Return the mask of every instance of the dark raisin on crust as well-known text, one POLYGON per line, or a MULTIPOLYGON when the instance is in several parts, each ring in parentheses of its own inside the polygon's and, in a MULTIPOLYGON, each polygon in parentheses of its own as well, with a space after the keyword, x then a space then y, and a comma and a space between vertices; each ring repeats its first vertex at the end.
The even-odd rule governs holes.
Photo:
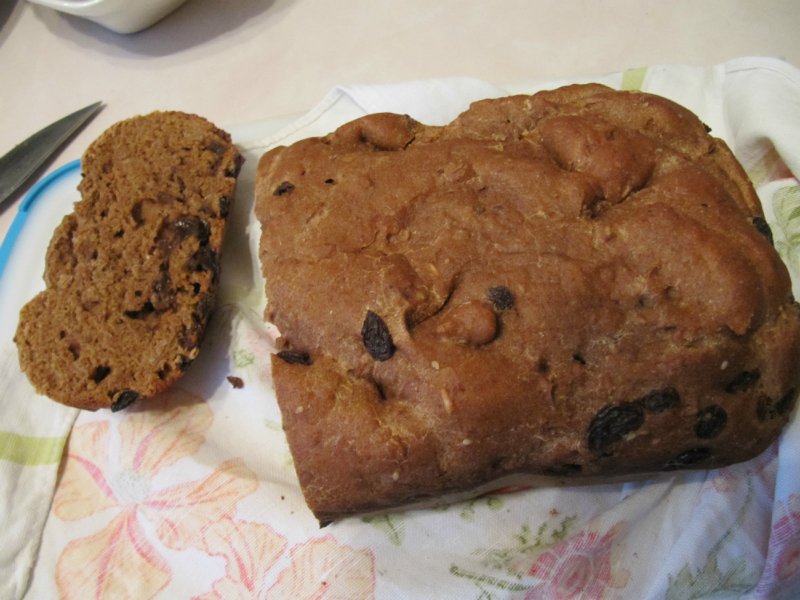
POLYGON ((282 196, 291 193, 295 188, 294 184, 288 181, 284 181, 279 184, 277 188, 273 191, 273 195, 278 196, 282 196))
POLYGON ((644 414, 641 406, 635 403, 626 402, 616 405, 608 405, 599 411, 592 420, 588 429, 588 446, 594 452, 602 452, 610 445, 622 439, 626 435, 638 429, 644 423, 644 414))
POLYGON ((790 413, 794 407, 796 400, 796 390, 792 389, 776 401, 764 395, 758 399, 756 407, 756 415, 759 421, 771 420, 790 413))
POLYGON ((311 365, 312 361, 308 353, 300 351, 286 350, 282 350, 277 353, 277 356, 288 364, 311 365))
POLYGON ((707 439, 713 438, 719 435, 724 429, 728 419, 726 411, 721 407, 717 405, 711 405, 701 409, 696 416, 694 428, 695 435, 700 438, 707 439))
POLYGON ((118 395, 112 404, 111 407, 112 412, 117 412, 124 409, 129 406, 139 398, 140 394, 133 390, 125 390, 118 395))
POLYGON ((752 223, 761 234, 768 240, 770 244, 774 246, 774 240, 772 232, 770 227, 766 220, 763 217, 757 216, 752 219, 752 223))
POLYGON ((396 349, 391 335, 385 323, 382 318, 372 311, 368 310, 363 323, 361 333, 363 344, 372 358, 379 361, 386 361, 392 357, 396 349))
POLYGON ((496 310, 501 311, 511 309, 514 305, 515 299, 512 292, 507 288, 503 286, 496 286, 489 289, 487 295, 488 299, 492 303, 496 310))
POLYGON ((711 454, 711 449, 707 447, 694 447, 696 448, 691 448, 679 454, 667 463, 664 467, 665 470, 676 470, 687 466, 694 465, 710 458, 711 454))
POLYGON ((680 395, 672 386, 657 390, 655 389, 636 401, 641 403, 645 410, 652 413, 660 413, 676 407, 680 404, 680 395))
POLYGON ((227 379, 234 389, 240 389, 244 388, 244 381, 240 377, 234 376, 227 376, 227 379))
POLYGON ((728 393, 735 393, 747 390, 751 388, 756 384, 760 377, 760 373, 759 369, 755 369, 748 371, 743 371, 726 385, 725 390, 728 393))
POLYGON ((99 384, 102 380, 106 378, 111 372, 111 368, 106 365, 100 365, 95 368, 90 377, 94 382, 99 384))
POLYGON ((778 415, 781 416, 788 414, 793 410, 797 397, 795 389, 792 389, 779 399, 775 404, 775 409, 778 415))

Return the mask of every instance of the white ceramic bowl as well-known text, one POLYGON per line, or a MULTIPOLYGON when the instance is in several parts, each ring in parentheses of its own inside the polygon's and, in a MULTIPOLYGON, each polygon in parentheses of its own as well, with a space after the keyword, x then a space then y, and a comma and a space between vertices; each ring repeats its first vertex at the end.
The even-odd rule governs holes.
POLYGON ((161 19, 181 5, 186 0, 28 0, 31 2, 63 12, 79 16, 94 21, 111 30, 120 33, 132 33, 145 29, 161 19))

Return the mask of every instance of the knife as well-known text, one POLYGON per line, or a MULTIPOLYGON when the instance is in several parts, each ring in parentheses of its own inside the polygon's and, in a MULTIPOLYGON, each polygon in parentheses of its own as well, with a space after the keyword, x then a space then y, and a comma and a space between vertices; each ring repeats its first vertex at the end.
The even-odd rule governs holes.
POLYGON ((0 158, 0 207, 13 196, 16 191, 75 133, 102 107, 102 102, 97 102, 62 118, 34 134, 0 158))

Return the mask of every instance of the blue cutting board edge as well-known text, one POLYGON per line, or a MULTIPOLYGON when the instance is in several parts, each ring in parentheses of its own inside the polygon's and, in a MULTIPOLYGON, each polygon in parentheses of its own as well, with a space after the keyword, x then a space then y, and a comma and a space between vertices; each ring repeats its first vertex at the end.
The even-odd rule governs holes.
POLYGON ((0 283, 15 244, 28 218, 31 207, 44 195, 50 186, 63 177, 71 175, 74 171, 80 169, 80 159, 75 159, 50 173, 36 183, 28 192, 21 203, 17 213, 0 247, 0 283))

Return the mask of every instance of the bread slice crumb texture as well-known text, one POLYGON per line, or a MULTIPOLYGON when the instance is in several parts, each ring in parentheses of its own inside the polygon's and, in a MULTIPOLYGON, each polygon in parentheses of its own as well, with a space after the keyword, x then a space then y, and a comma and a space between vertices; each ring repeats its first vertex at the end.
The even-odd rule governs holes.
POLYGON ((156 112, 119 122, 102 134, 87 150, 82 159, 81 199, 56 229, 47 251, 44 277, 47 288, 23 307, 15 339, 19 349, 21 366, 38 391, 63 404, 89 409, 108 407, 119 410, 134 401, 157 394, 178 379, 196 355, 213 305, 219 274, 219 253, 242 159, 227 133, 199 116, 178 112, 156 112))

